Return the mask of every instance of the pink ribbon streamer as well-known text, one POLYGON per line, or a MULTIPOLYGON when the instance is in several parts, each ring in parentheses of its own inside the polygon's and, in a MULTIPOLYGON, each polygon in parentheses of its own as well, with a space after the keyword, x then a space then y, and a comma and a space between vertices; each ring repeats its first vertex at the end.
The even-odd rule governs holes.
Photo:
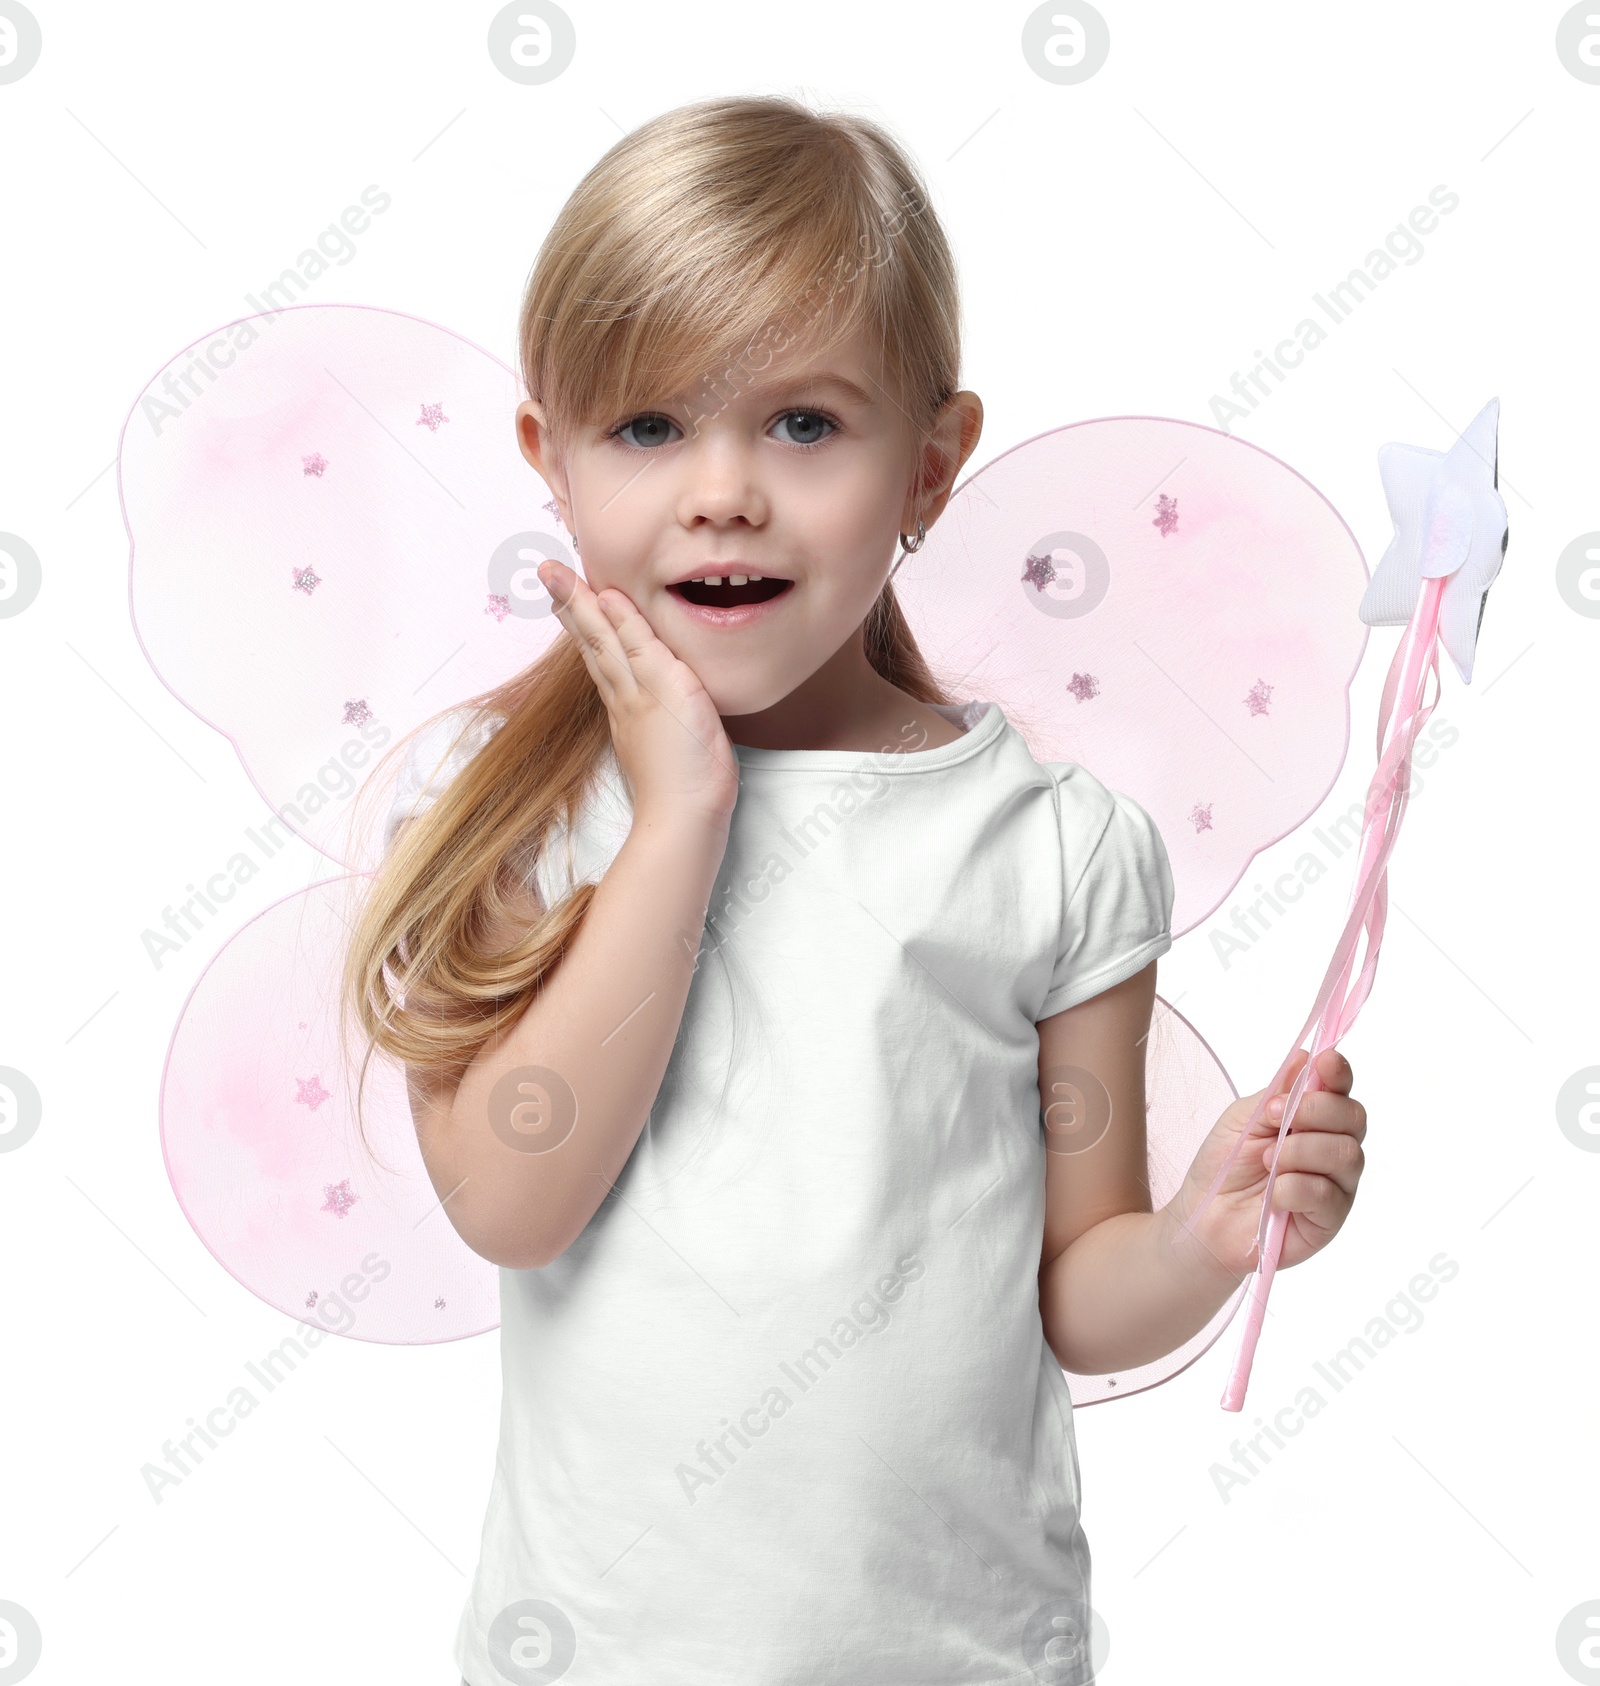
POLYGON ((1324 1087, 1314 1068, 1317 1055, 1338 1042, 1353 1024, 1372 986, 1387 916, 1387 863, 1397 840, 1409 796, 1412 750, 1438 699, 1438 620, 1446 576, 1424 578, 1419 600, 1386 677, 1377 726, 1378 765, 1368 788, 1363 817, 1361 859, 1346 921, 1313 1006, 1302 1029, 1201 1200, 1182 1226, 1186 1234, 1209 1204, 1315 1026, 1310 1056, 1288 1091, 1267 1180, 1257 1238, 1258 1265, 1251 1284, 1240 1343, 1221 1403, 1223 1410, 1242 1410, 1254 1354, 1290 1216, 1271 1207, 1282 1147, 1304 1092, 1324 1087), (1352 987, 1351 976, 1363 928, 1367 937, 1361 969, 1352 987), (1434 700, 1422 704, 1429 673, 1434 679, 1434 700))

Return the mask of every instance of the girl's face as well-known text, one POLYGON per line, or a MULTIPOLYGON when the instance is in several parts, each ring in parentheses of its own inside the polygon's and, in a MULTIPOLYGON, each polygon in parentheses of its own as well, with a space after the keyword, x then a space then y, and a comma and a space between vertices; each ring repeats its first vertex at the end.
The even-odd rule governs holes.
POLYGON ((881 383, 874 348, 862 333, 819 358, 794 344, 759 368, 732 369, 695 393, 674 395, 577 435, 560 461, 553 461, 544 411, 532 400, 517 411, 523 453, 551 486, 568 529, 579 538, 583 573, 594 590, 615 587, 630 597, 662 642, 699 677, 723 717, 760 713, 793 692, 857 633, 890 572, 899 533, 933 521, 946 502, 954 476, 976 442, 982 410, 974 394, 961 393, 920 448, 909 419, 881 383))

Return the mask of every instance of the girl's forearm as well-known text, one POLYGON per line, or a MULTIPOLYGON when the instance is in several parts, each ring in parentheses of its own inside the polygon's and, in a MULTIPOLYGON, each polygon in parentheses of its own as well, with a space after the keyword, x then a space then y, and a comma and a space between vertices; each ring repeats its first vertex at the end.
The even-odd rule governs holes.
POLYGON ((1179 1223, 1165 1208, 1157 1212, 1131 1212, 1114 1215, 1088 1229, 1039 1272, 1041 1314, 1047 1341, 1063 1368, 1082 1375, 1106 1375, 1152 1362, 1177 1348, 1205 1326, 1243 1278, 1222 1268, 1191 1235, 1171 1245, 1179 1223))
MULTIPOLYGON (((727 821, 641 815, 600 883, 570 950, 518 1022, 482 1048, 460 1082, 429 1175, 458 1191, 448 1206, 452 1222, 475 1251, 511 1268, 537 1267, 558 1256, 582 1230, 616 1180, 650 1112, 676 1038, 694 972, 707 905, 727 840, 727 821), (529 1067, 554 1072, 576 1117, 554 1119, 555 1142, 546 1151, 535 1134, 522 1152, 507 1149, 507 1091, 529 1067)), ((547 1105, 538 1082, 528 1092, 547 1105)))

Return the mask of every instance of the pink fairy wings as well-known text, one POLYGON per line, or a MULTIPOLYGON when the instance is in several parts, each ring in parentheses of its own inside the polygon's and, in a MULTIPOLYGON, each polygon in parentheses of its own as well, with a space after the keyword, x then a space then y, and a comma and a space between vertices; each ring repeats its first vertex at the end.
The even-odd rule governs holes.
POLYGON ((190 346, 148 383, 123 426, 118 472, 130 545, 130 605, 145 654, 174 695, 229 738, 274 817, 254 829, 270 854, 290 830, 357 876, 327 880, 259 912, 196 980, 169 1048, 161 1096, 162 1144, 170 1179, 185 1216, 226 1270, 284 1313, 360 1339, 404 1343, 461 1338, 496 1326, 498 1274, 451 1231, 422 1166, 400 1071, 375 1059, 366 1099, 367 1143, 357 1135, 352 1076, 339 1056, 338 987, 345 934, 382 840, 352 823, 386 810, 395 767, 375 790, 371 772, 381 753, 429 719, 526 668, 559 630, 533 568, 544 555, 571 561, 549 494, 518 453, 511 416, 523 393, 514 372, 466 339, 413 317, 360 306, 299 306, 232 324, 190 346))
MULTIPOLYGON (((353 1088, 336 1057, 343 929, 382 844, 345 821, 374 788, 372 753, 529 665, 558 630, 532 568, 545 555, 575 564, 545 489, 516 452, 511 415, 522 391, 512 371, 456 334, 398 313, 353 306, 301 306, 230 326, 190 348, 142 392, 124 430, 120 464, 135 620, 147 654, 171 690, 229 738, 279 820, 349 870, 256 914, 196 982, 173 1038, 162 1088, 161 1129, 170 1178, 188 1219, 226 1269, 272 1305, 360 1339, 412 1343, 458 1338, 494 1326, 498 1275, 449 1228, 422 1167, 400 1071, 375 1059, 365 1107, 371 1146, 356 1136, 353 1088)), ((896 589, 925 654, 956 695, 996 701, 1044 760, 1079 761, 1149 810, 1166 839, 1176 887, 1175 936, 1223 900, 1257 851, 1299 826, 1331 788, 1348 748, 1348 692, 1367 634, 1352 612, 1367 582, 1359 546, 1335 510, 1299 475, 1266 452, 1195 423, 1116 416, 1067 426, 1010 450, 963 483, 925 545, 896 574, 896 589)), ((1199 1033, 1162 1001, 1149 1042, 1148 1173, 1154 1201, 1169 1199, 1234 1085, 1199 1033)), ((1123 1376, 1068 1378, 1075 1403, 1125 1396, 1175 1375, 1216 1341, 1239 1298, 1178 1352, 1123 1376)))
POLYGON ((1446 647, 1464 683, 1469 681, 1488 588, 1501 567, 1508 536, 1505 505, 1497 490, 1497 400, 1490 401, 1446 454, 1390 443, 1380 451, 1380 469, 1396 532, 1363 598, 1360 614, 1367 623, 1407 625, 1386 679, 1378 724, 1378 764, 1367 793, 1360 862, 1347 919, 1308 1019, 1186 1227, 1207 1207, 1307 1037, 1317 1027, 1307 1063, 1288 1090, 1263 1200, 1257 1240, 1258 1254, 1240 1346, 1222 1400, 1223 1409, 1241 1410, 1271 1285, 1287 1229, 1287 1215, 1270 1208, 1280 1154, 1304 1091, 1320 1086, 1312 1065, 1319 1052, 1336 1045, 1355 1021, 1373 983, 1386 917, 1388 863, 1398 838, 1409 794, 1412 750, 1438 699, 1438 645, 1446 647), (1356 952, 1364 930, 1365 948, 1360 973, 1351 984, 1356 952), (1428 675, 1434 680, 1434 702, 1423 703, 1428 675))

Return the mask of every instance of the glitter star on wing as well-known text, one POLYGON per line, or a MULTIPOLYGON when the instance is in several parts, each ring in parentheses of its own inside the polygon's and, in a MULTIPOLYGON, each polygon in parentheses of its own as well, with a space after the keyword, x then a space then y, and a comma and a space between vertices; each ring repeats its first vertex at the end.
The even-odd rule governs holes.
POLYGON ((1470 682, 1476 643, 1489 587, 1500 570, 1508 538, 1506 507, 1497 489, 1497 442, 1498 398, 1489 401, 1446 453, 1390 442, 1379 450, 1379 468, 1396 532, 1370 581, 1358 612, 1367 625, 1405 625, 1415 611, 1424 577, 1445 577, 1438 635, 1464 682, 1470 682))

